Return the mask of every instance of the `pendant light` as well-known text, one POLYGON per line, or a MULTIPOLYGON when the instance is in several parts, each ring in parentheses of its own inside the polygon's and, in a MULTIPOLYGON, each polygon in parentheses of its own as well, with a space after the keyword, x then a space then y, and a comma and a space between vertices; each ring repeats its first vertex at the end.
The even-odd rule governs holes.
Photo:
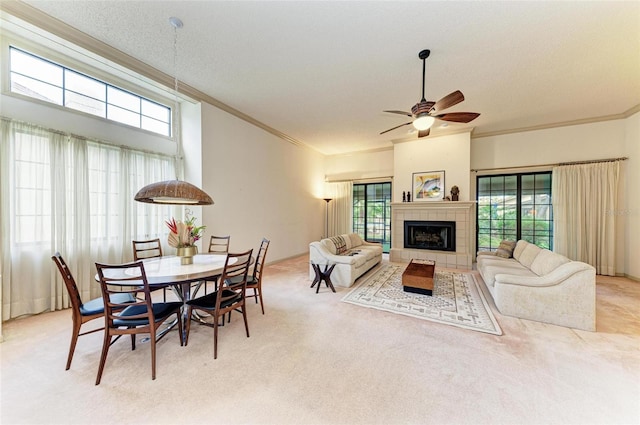
MULTIPOLYGON (((134 199, 140 202, 158 204, 189 205, 211 205, 214 203, 211 197, 201 189, 187 182, 176 179, 154 183, 148 185, 139 190, 134 199)), ((170 16, 169 21, 174 28, 174 80, 175 102, 175 111, 177 116, 178 94, 177 57, 177 29, 182 28, 183 24, 179 18, 170 16)), ((181 152, 181 137, 178 126, 178 119, 176 119, 173 126, 178 154, 181 152)))

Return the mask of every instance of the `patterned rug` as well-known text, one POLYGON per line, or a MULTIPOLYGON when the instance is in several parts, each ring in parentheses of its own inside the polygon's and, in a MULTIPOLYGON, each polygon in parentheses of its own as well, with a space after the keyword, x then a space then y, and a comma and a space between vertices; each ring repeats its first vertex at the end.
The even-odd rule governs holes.
POLYGON ((409 316, 421 319, 492 334, 497 335, 502 335, 502 331, 491 311, 483 294, 478 285, 473 273, 445 271, 435 270, 433 296, 429 296, 404 292, 402 286, 402 274, 406 266, 390 265, 383 265, 381 269, 366 280, 360 283, 340 301, 357 305, 409 316))

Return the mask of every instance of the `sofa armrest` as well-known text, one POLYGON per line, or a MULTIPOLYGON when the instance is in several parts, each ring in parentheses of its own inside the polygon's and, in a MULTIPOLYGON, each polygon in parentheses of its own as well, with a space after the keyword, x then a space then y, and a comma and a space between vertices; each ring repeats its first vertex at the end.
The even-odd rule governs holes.
POLYGON ((495 279, 495 284, 507 284, 523 286, 538 287, 545 287, 557 285, 579 272, 584 271, 592 271, 593 279, 595 282, 595 268, 585 263, 577 261, 573 261, 561 265, 546 275, 534 277, 532 276, 523 276, 504 274, 496 274, 495 279))
MULTIPOLYGON (((382 244, 377 242, 372 242, 364 241, 363 239, 362 245, 377 246, 382 246, 382 244)), ((356 248, 358 247, 353 247, 356 248)))
POLYGON ((315 241, 310 243, 309 247, 310 251, 310 261, 320 263, 324 262, 340 264, 353 264, 356 262, 356 258, 353 256, 343 255, 339 255, 333 254, 324 247, 320 242, 315 241))

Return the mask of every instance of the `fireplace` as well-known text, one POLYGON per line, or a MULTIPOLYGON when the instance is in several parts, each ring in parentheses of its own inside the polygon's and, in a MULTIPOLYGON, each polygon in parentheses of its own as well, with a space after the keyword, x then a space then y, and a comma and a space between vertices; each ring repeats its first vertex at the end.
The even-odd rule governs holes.
POLYGON ((457 269, 472 269, 475 249, 475 216, 476 202, 462 201, 432 201, 428 202, 397 202, 391 204, 392 220, 392 245, 389 255, 389 261, 393 262, 408 263, 413 259, 435 261, 438 266, 457 269), (448 252, 440 248, 425 249, 419 248, 405 248, 405 225, 407 221, 420 223, 429 222, 455 222, 455 235, 450 234, 451 242, 448 252), (455 249, 452 247, 455 242, 455 249))
POLYGON ((456 251, 455 241, 456 237, 455 233, 456 225, 456 221, 404 221, 404 248, 445 251, 456 251))

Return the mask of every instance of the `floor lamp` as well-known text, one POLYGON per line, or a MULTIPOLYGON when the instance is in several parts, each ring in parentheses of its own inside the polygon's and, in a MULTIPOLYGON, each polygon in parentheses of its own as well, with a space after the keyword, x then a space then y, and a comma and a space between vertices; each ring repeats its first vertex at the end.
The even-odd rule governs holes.
POLYGON ((323 198, 326 203, 326 210, 325 229, 325 238, 328 238, 328 205, 332 198, 323 198))

